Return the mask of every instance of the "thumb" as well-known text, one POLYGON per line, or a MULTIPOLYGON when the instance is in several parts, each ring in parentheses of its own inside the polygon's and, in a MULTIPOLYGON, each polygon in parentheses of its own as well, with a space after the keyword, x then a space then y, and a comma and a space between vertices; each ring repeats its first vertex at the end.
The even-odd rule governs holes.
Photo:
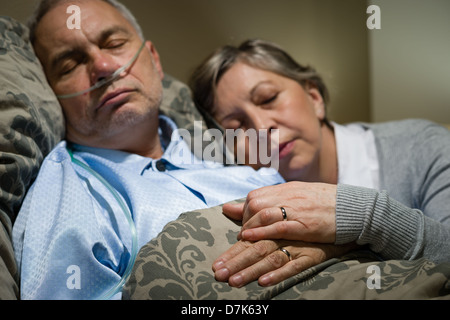
POLYGON ((244 203, 228 203, 224 204, 222 209, 224 214, 231 219, 239 221, 242 221, 243 217, 243 213, 244 203))

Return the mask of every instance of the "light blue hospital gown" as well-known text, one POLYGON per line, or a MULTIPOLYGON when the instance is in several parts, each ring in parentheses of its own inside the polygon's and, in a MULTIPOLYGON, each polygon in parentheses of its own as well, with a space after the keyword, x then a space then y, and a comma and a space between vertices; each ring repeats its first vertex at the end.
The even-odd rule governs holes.
MULTIPOLYGON (((16 257, 21 274, 21 299, 96 299, 118 283, 126 268, 130 257, 132 239, 129 224, 117 201, 106 187, 90 173, 73 163, 63 140, 45 159, 37 179, 27 195, 13 229, 13 240, 16 257)), ((183 212, 209 207, 246 196, 249 191, 259 187, 284 182, 277 172, 255 171, 248 167, 226 167, 216 163, 201 161, 195 158, 177 133, 175 124, 168 118, 160 117, 160 135, 165 151, 161 159, 157 160, 115 150, 91 148, 77 145, 72 146, 74 156, 87 164, 109 182, 119 193, 131 211, 136 228, 139 248, 157 235, 167 223, 175 219, 183 212)))

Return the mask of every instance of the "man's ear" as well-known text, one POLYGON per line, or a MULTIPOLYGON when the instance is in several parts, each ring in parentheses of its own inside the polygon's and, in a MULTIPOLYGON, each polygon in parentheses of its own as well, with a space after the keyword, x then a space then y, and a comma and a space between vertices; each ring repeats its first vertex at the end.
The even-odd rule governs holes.
POLYGON ((307 87, 307 92, 313 104, 317 118, 320 120, 324 120, 326 117, 325 106, 323 98, 319 90, 312 86, 307 87))
POLYGON ((160 59, 159 54, 156 49, 152 42, 147 40, 145 43, 146 48, 148 49, 150 53, 155 67, 157 71, 160 76, 161 80, 164 78, 164 74, 162 66, 160 59))

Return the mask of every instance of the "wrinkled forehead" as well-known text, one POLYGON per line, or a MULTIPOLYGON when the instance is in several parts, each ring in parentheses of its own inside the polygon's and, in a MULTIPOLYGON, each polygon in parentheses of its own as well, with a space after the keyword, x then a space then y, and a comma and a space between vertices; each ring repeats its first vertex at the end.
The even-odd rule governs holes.
POLYGON ((36 42, 37 46, 46 44, 52 46, 56 46, 77 41, 77 37, 84 37, 88 40, 94 42, 104 30, 115 28, 121 28, 128 31, 132 34, 137 34, 137 32, 128 20, 114 7, 105 1, 95 0, 79 0, 75 1, 62 1, 49 10, 41 19, 36 29, 36 42))

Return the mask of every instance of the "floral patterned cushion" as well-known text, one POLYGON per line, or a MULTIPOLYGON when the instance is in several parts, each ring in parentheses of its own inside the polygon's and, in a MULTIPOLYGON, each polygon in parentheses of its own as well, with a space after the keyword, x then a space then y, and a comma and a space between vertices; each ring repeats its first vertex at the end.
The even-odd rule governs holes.
POLYGON ((221 206, 211 208, 184 213, 175 221, 170 222, 156 238, 146 244, 139 252, 132 273, 123 290, 123 299, 140 300, 152 299, 159 300, 247 300, 336 299, 354 300, 373 299, 450 299, 450 263, 435 264, 425 259, 410 261, 395 260, 381 261, 368 250, 357 251, 338 258, 331 259, 304 271, 274 286, 262 287, 255 281, 241 288, 230 287, 227 283, 217 282, 212 271, 212 264, 218 256, 236 242, 236 238, 241 225, 223 216, 221 206))

